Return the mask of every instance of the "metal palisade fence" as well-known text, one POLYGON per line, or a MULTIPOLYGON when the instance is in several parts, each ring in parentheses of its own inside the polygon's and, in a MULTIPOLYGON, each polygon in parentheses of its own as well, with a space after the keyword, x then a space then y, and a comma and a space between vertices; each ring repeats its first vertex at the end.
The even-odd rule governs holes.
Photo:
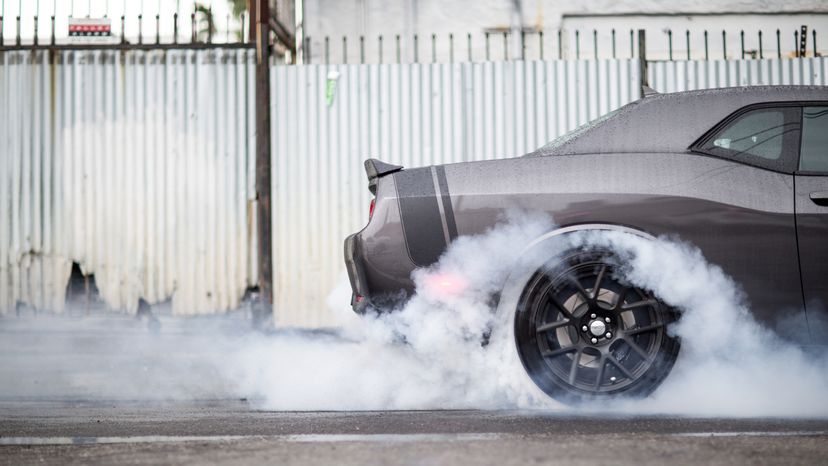
MULTIPOLYGON (((257 280, 253 50, 244 46, 217 50, 8 50, 0 52, 0 233, 0 313, 25 306, 51 311, 62 310, 73 263, 85 274, 91 274, 108 309, 133 311, 140 297, 152 303, 170 300, 174 314, 218 312, 236 307, 257 280)), ((279 324, 315 326, 331 323, 325 302, 330 291, 343 281, 342 240, 367 222, 369 195, 361 161, 370 156, 409 167, 521 155, 577 126, 640 97, 639 59, 593 59, 480 62, 275 66, 271 68, 271 126, 274 280, 274 311, 279 324)), ((672 61, 647 63, 649 85, 660 91, 757 84, 827 84, 828 60, 821 58, 672 61)))

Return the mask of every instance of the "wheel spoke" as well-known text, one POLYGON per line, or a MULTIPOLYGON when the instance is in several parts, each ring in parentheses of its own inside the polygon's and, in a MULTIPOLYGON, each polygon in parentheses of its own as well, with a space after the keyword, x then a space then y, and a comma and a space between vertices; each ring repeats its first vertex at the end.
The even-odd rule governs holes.
POLYGON ((572 323, 570 319, 565 319, 563 320, 546 323, 536 328, 536 332, 541 333, 562 327, 568 326, 572 323))
POLYGON ((623 305, 622 310, 629 310, 641 307, 652 306, 656 304, 656 300, 652 299, 643 300, 623 305))
POLYGON ((566 308, 563 304, 559 302, 556 296, 549 295, 549 301, 564 315, 570 319, 574 317, 569 309, 566 308))
POLYGON ((589 302, 593 300, 592 299, 589 293, 587 293, 580 281, 573 277, 569 277, 568 281, 572 286, 576 288, 577 293, 581 295, 585 302, 589 302))
POLYGON ((542 355, 546 357, 554 357, 569 353, 574 351, 578 351, 578 346, 569 346, 567 347, 560 348, 553 350, 543 350, 542 355))
POLYGON ((592 292, 592 299, 595 300, 597 299, 603 279, 605 275, 607 268, 607 264, 602 264, 599 272, 596 279, 592 292))
POLYGON ((605 367, 607 363, 606 356, 602 356, 599 363, 598 372, 594 385, 596 392, 600 387, 605 371, 605 367))
POLYGON ((628 338, 623 338, 624 343, 626 344, 645 360, 649 358, 649 354, 635 342, 628 338))
POLYGON ((615 311, 621 310, 621 308, 629 290, 628 288, 622 288, 621 292, 619 294, 615 304, 614 309, 615 311))
POLYGON ((656 330, 665 326, 667 323, 659 323, 653 324, 648 326, 640 327, 629 330, 624 331, 625 335, 632 336, 656 330))
POLYGON ((632 373, 618 361, 615 357, 608 355, 607 357, 607 361, 617 367, 624 375, 626 377, 631 380, 634 378, 632 373))
POLYGON ((571 367, 570 366, 569 378, 568 380, 570 384, 574 384, 575 382, 581 356, 583 353, 583 348, 578 348, 577 352, 573 357, 571 367))

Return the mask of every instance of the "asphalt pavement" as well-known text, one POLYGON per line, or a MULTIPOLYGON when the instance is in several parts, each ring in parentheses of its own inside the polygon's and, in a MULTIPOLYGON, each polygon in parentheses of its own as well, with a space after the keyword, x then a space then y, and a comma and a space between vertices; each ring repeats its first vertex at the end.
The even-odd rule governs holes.
POLYGON ((33 464, 331 464, 352 465, 375 464, 477 464, 518 465, 545 463, 577 464, 825 464, 828 453, 828 422, 821 420, 771 419, 706 419, 663 417, 578 416, 532 412, 494 411, 295 412, 272 412, 256 410, 243 400, 157 403, 55 400, 51 401, 15 401, 0 402, 0 464, 16 465, 33 464))
POLYGON ((828 460, 828 420, 777 418, 728 419, 663 416, 626 416, 599 412, 497 411, 480 410, 279 412, 263 410, 261 401, 234 397, 231 382, 218 376, 211 362, 228 352, 239 339, 218 340, 207 330, 220 326, 240 327, 238 320, 196 324, 194 320, 167 320, 160 338, 136 338, 145 333, 145 324, 130 318, 117 319, 82 316, 72 319, 0 318, 0 465, 195 464, 317 464, 332 465, 397 464, 497 465, 556 464, 827 464, 828 460))

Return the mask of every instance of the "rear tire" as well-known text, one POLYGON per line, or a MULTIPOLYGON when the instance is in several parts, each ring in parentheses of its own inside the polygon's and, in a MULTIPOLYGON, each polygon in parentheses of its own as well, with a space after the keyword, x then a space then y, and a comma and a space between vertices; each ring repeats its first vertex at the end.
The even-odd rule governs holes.
POLYGON ((668 375, 674 364, 680 348, 679 338, 668 334, 667 325, 678 319, 678 312, 666 305, 650 292, 627 283, 616 273, 622 266, 616 255, 606 250, 573 250, 537 270, 527 282, 519 299, 515 315, 515 339, 520 359, 535 384, 551 397, 569 404, 611 397, 644 397, 653 392, 668 375))

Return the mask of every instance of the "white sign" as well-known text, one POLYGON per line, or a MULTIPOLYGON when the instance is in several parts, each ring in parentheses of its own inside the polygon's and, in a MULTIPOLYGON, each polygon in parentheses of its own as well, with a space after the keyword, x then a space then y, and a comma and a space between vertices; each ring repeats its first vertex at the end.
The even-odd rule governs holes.
POLYGON ((68 37, 81 41, 99 42, 101 38, 109 38, 112 36, 111 31, 111 20, 108 18, 76 18, 70 17, 68 25, 68 37))

